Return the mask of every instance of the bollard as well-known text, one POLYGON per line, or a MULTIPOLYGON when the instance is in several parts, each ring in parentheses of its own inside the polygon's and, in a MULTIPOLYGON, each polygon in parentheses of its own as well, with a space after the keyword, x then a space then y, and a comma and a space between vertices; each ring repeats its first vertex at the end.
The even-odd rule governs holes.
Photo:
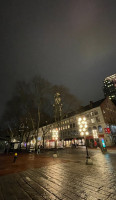
POLYGON ((93 165, 93 160, 92 162, 91 158, 86 158, 86 165, 93 165))
POLYGON ((15 163, 17 158, 17 153, 15 153, 14 156, 13 162, 15 163))
POLYGON ((54 153, 53 156, 53 158, 57 158, 57 154, 54 153))

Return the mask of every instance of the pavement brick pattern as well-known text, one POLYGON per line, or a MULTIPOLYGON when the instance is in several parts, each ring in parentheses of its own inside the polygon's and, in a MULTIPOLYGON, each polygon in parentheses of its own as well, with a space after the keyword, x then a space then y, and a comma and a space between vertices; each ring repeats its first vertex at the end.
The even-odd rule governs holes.
POLYGON ((83 159, 71 159, 71 155, 67 156, 70 162, 64 163, 59 163, 52 165, 34 169, 30 169, 23 172, 18 173, 0 177, 0 200, 59 200, 83 200, 81 199, 88 200, 116 200, 116 172, 115 168, 112 164, 109 154, 105 155, 101 154, 102 153, 97 153, 92 156, 93 161, 95 165, 86 165, 83 159))

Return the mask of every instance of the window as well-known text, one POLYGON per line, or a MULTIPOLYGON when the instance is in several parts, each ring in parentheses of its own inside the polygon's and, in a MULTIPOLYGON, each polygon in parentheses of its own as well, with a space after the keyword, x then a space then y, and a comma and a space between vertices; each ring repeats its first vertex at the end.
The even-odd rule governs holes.
POLYGON ((98 129, 99 133, 102 133, 103 131, 101 124, 100 126, 99 124, 98 129))
POLYGON ((90 127, 89 126, 88 131, 91 135, 92 131, 92 128, 90 127))
POLYGON ((86 118, 89 118, 89 114, 88 115, 87 113, 86 118))
POLYGON ((91 121, 93 123, 95 123, 95 118, 92 118, 91 121))
POLYGON ((89 118, 87 121, 88 124, 92 122, 91 121, 89 118))
POLYGON ((75 127, 75 123, 73 123, 73 127, 75 127))
POLYGON ((70 128, 72 128, 72 124, 70 124, 70 128))
POLYGON ((98 117, 96 117, 96 121, 99 122, 100 122, 100 118, 98 117))
POLYGON ((90 116, 94 116, 94 113, 93 112, 89 113, 92 115, 90 116))
POLYGON ((98 111, 94 111, 94 114, 97 115, 98 115, 98 111))
POLYGON ((97 127, 95 126, 93 126, 93 130, 97 130, 97 127))
POLYGON ((95 128, 93 131, 93 136, 94 138, 98 138, 97 130, 95 128))
POLYGON ((68 125, 68 128, 70 128, 70 125, 68 125))

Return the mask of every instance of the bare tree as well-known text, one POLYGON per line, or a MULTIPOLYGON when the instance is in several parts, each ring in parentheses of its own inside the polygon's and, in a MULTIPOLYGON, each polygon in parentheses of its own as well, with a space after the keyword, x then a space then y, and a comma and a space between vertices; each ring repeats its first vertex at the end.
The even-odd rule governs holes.
POLYGON ((38 136, 39 128, 41 124, 41 114, 45 112, 44 111, 47 106, 46 106, 49 101, 50 94, 51 90, 51 84, 40 76, 36 77, 35 76, 33 80, 32 81, 32 91, 34 92, 33 95, 34 93, 33 97, 34 95, 34 100, 37 110, 37 124, 36 139, 36 150, 37 148, 37 140, 38 136))
MULTIPOLYGON (((26 139, 26 143, 28 143, 31 129, 35 132, 36 142, 36 150, 37 148, 37 143, 39 128, 45 125, 46 120, 49 124, 53 122, 53 114, 54 94, 56 93, 60 93, 62 101, 62 118, 64 118, 66 114, 79 108, 80 104, 79 100, 73 95, 72 95, 66 87, 62 86, 52 85, 51 83, 40 76, 35 76, 31 81, 27 83, 24 81, 20 81, 16 83, 16 85, 13 96, 9 102, 7 103, 6 110, 4 114, 3 119, 4 124, 7 124, 7 128, 8 128, 8 124, 11 128, 14 136, 20 135, 20 141, 22 141, 25 135, 26 139), (28 131, 26 127, 23 132, 19 132, 19 128, 21 124, 22 123, 27 127, 28 125, 28 131), (27 120, 27 125, 26 122, 26 118, 27 120)), ((47 130, 43 132, 43 138, 45 137, 47 130)))

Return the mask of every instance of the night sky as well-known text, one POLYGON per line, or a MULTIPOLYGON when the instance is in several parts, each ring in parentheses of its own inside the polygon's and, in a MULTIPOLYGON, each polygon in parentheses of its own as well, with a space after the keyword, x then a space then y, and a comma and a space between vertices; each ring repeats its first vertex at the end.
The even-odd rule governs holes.
POLYGON ((103 98, 102 85, 103 87, 103 80, 105 77, 116 73, 116 0, 2 0, 0 7, 1 28, 0 35, 0 111, 0 117, 3 112, 6 102, 11 98, 15 83, 18 80, 28 80, 38 74, 47 79, 54 84, 62 84, 70 89, 71 93, 75 94, 82 102, 83 105, 88 104, 90 100, 95 101, 103 98))

